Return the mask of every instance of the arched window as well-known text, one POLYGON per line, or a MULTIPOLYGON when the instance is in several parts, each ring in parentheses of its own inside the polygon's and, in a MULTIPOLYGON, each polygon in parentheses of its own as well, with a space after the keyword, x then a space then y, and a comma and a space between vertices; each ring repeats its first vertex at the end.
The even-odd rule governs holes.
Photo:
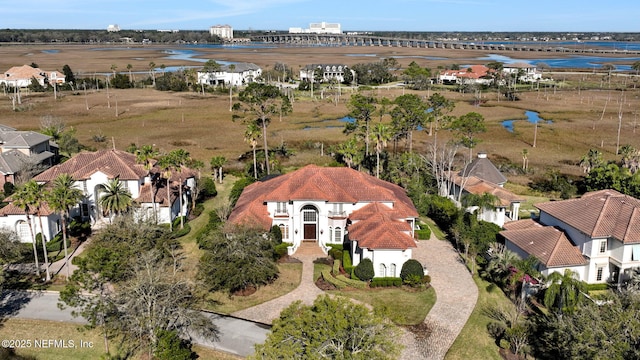
POLYGON ((389 271, 389 276, 392 277, 396 277, 396 264, 391 263, 389 271))
POLYGON ((342 243, 343 241, 342 236, 342 232, 340 227, 336 227, 335 229, 334 236, 334 242, 337 243, 342 243))
POLYGON ((387 270, 385 264, 382 264, 381 262, 380 267, 380 277, 385 277, 387 276, 386 271, 387 270))
POLYGON ((31 236, 31 234, 28 223, 25 221, 19 221, 16 225, 16 231, 18 235, 22 242, 33 242, 33 240, 31 236))

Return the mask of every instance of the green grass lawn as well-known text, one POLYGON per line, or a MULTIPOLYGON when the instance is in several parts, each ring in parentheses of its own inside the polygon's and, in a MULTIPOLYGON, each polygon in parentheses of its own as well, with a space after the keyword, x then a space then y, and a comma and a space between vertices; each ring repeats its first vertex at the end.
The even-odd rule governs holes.
POLYGON ((502 358, 499 353, 499 349, 494 340, 487 332, 487 326, 492 320, 483 313, 484 309, 489 306, 513 307, 513 304, 498 287, 474 275, 474 280, 478 288, 478 300, 475 308, 465 326, 446 355, 445 360, 480 359, 490 359, 501 360, 502 358))
POLYGON ((415 325, 423 322, 430 310, 436 302, 436 294, 434 288, 429 288, 425 290, 418 290, 390 287, 388 288, 380 288, 361 290, 336 290, 330 291, 330 293, 350 298, 372 305, 374 309, 380 311, 397 325, 415 325))
POLYGON ((425 216, 421 216, 420 219, 423 223, 427 224, 431 230, 432 233, 437 239, 441 240, 445 240, 446 238, 446 234, 437 226, 433 220, 425 216))

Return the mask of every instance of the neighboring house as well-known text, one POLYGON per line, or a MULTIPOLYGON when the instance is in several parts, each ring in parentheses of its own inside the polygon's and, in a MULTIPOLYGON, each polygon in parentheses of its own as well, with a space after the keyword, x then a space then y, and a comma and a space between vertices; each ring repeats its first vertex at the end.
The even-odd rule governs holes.
POLYGON ((490 76, 491 69, 483 65, 473 65, 463 69, 455 70, 446 70, 438 76, 439 83, 446 84, 477 84, 488 85, 494 81, 490 76))
POLYGON ((403 264, 410 258, 415 247, 414 228, 418 214, 413 204, 401 187, 349 168, 328 168, 309 165, 294 172, 252 184, 245 188, 229 218, 230 223, 258 226, 265 230, 273 226, 280 226, 284 242, 292 243, 288 253, 293 254, 303 241, 316 243, 326 253, 330 244, 350 243, 354 267, 366 258, 372 259, 376 277, 398 277, 403 264))
POLYGON ((590 283, 602 283, 609 282, 620 284, 629 279, 632 269, 640 267, 640 200, 620 193, 614 190, 602 190, 584 194, 581 198, 537 204, 540 214, 537 224, 529 219, 506 225, 507 230, 501 232, 505 239, 506 247, 524 257, 531 255, 541 260, 543 270, 547 273, 555 271, 561 272, 567 268, 576 272, 580 280, 590 283))
POLYGON ((478 156, 462 170, 460 172, 451 174, 451 183, 449 187, 449 196, 460 206, 458 199, 469 193, 479 195, 487 193, 496 197, 498 201, 493 208, 484 208, 480 209, 475 207, 467 210, 478 212, 478 219, 496 224, 502 227, 505 223, 519 219, 520 204, 524 199, 503 188, 507 180, 506 178, 487 157, 486 153, 478 153, 478 156))
POLYGON ((256 79, 260 77, 262 73, 262 69, 257 65, 250 63, 237 63, 235 64, 226 65, 221 67, 220 71, 214 72, 197 72, 197 79, 198 84, 217 85, 226 84, 224 85, 239 86, 248 85, 248 84, 256 81, 256 79))
POLYGON ((518 74, 518 81, 525 82, 534 82, 538 81, 542 79, 542 73, 538 71, 535 65, 519 62, 520 63, 504 64, 502 72, 508 75, 518 74))
MULTIPOLYGON (((72 217, 78 216, 85 220, 91 220, 94 224, 107 218, 98 201, 107 181, 118 178, 129 191, 137 205, 135 209, 136 214, 139 219, 152 219, 154 202, 152 201, 151 180, 159 178, 157 167, 148 172, 142 164, 136 163, 136 155, 122 151, 113 149, 94 152, 85 152, 78 154, 61 164, 52 167, 34 178, 37 182, 48 186, 58 175, 66 173, 72 176, 75 181, 75 186, 83 192, 84 196, 80 204, 72 209, 71 213, 72 217)), ((178 173, 173 173, 171 178, 169 196, 167 197, 166 182, 158 182, 154 187, 155 206, 159 223, 168 223, 177 217, 188 213, 188 203, 189 189, 195 186, 195 173, 187 168, 182 171, 183 185, 187 187, 183 194, 183 208, 180 209, 178 198, 178 173)), ((17 231, 23 242, 31 242, 28 229, 25 233, 26 218, 23 211, 11 203, 0 210, 0 225, 17 231)), ((47 210, 42 217, 44 233, 49 240, 60 231, 59 216, 47 210)), ((39 221, 34 221, 35 231, 40 233, 39 221)))
POLYGON ((50 167, 56 162, 57 154, 57 146, 50 141, 51 137, 43 134, 31 131, 19 131, 15 129, 4 125, 0 125, 0 175, 0 186, 7 182, 15 183, 15 178, 18 172, 28 167, 40 166, 44 169, 50 167))
POLYGON ((3 84, 6 86, 22 88, 27 87, 31 84, 32 79, 35 78, 41 86, 48 86, 47 84, 55 83, 60 84, 65 83, 65 76, 63 73, 56 71, 45 71, 41 69, 32 67, 28 65, 19 66, 13 67, 6 71, 0 80, 0 85, 3 84))
POLYGON ((351 78, 355 78, 355 72, 348 67, 347 65, 343 64, 311 64, 306 66, 300 70, 299 77, 301 81, 305 81, 316 82, 315 75, 314 75, 317 69, 321 69, 320 70, 322 74, 322 78, 319 82, 328 82, 334 80, 340 83, 344 82, 345 77, 344 76, 346 71, 349 71, 351 74, 351 78))

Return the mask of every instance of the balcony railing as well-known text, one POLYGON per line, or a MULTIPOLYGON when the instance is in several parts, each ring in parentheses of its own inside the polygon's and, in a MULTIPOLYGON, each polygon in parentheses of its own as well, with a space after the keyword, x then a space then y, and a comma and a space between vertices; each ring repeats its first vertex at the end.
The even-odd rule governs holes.
POLYGON ((332 218, 341 217, 346 217, 346 211, 334 211, 330 210, 329 212, 328 210, 328 217, 332 218))

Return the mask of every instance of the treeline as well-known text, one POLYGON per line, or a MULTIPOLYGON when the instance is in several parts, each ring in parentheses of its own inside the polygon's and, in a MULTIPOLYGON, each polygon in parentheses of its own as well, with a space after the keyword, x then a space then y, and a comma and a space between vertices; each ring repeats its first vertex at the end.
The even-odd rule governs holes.
POLYGON ((137 31, 129 30, 124 30, 117 32, 108 32, 106 30, 61 30, 41 29, 33 30, 11 29, 2 29, 0 32, 0 43, 77 43, 82 44, 105 43, 119 43, 123 41, 123 38, 130 38, 132 42, 142 43, 145 39, 153 43, 221 43, 219 37, 210 35, 209 31, 195 31, 191 30, 175 32, 160 32, 156 30, 141 30, 137 31))

